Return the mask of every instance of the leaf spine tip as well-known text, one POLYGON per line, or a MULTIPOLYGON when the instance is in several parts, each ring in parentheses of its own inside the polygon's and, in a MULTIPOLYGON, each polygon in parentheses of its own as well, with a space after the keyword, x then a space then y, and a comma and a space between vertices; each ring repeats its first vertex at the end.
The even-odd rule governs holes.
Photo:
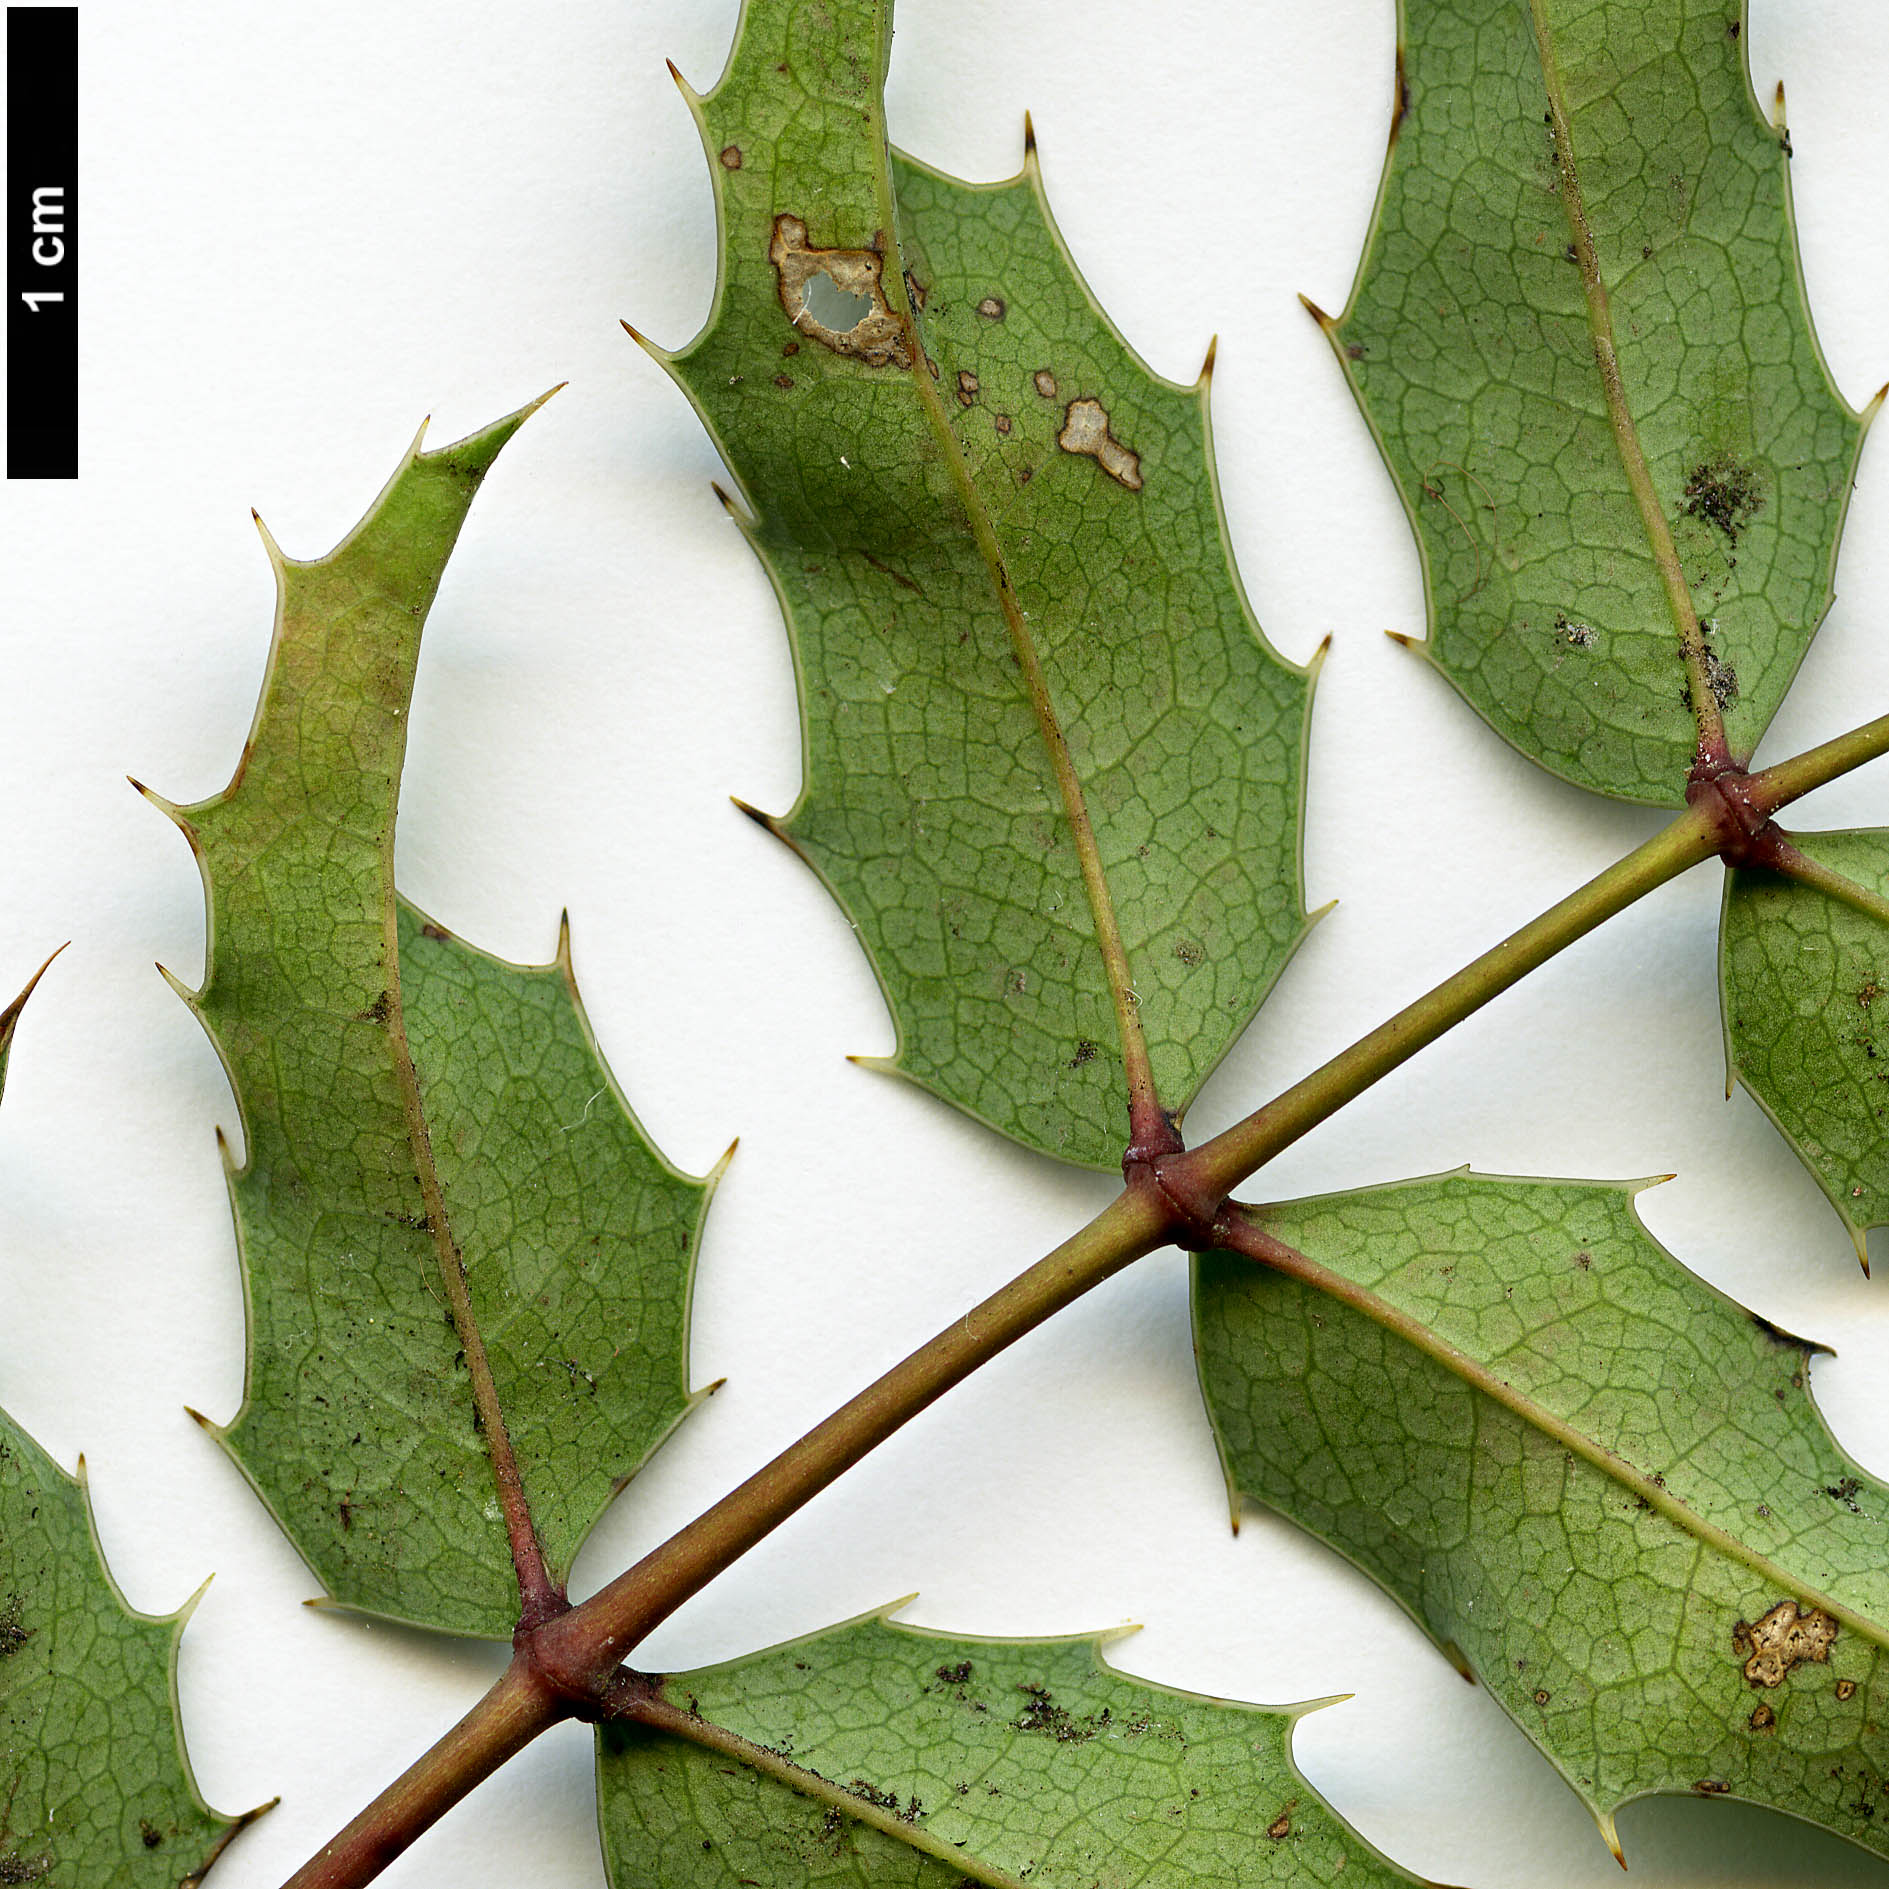
POLYGON ((1886 382, 1866 405, 1861 414, 1861 423, 1865 431, 1872 424, 1878 413, 1889 398, 1889 382, 1886 382))
POLYGON ((266 554, 272 566, 280 569, 285 560, 278 544, 258 511, 252 506, 252 520, 263 542, 266 554))
POLYGON ((203 1413, 187 1403, 183 1408, 192 1421, 205 1431, 213 1431, 216 1427, 203 1413))
POLYGON ((1393 630, 1388 630, 1384 633, 1388 639, 1402 648, 1413 650, 1417 647, 1417 640, 1404 633, 1393 630))
POLYGON ((1210 337, 1203 362, 1197 378, 1197 383, 1204 388, 1211 383, 1217 353, 1218 337, 1217 333, 1210 337))
POLYGON ((1784 81, 1780 79, 1776 85, 1773 110, 1773 124, 1776 129, 1783 130, 1786 120, 1786 97, 1784 81))
POLYGON ((1026 109, 1024 116, 1024 156, 1026 168, 1036 159, 1037 143, 1031 113, 1026 109))
POLYGON ((200 992, 187 986, 160 961, 155 967, 158 973, 175 995, 195 1013, 199 1008, 200 992))
POLYGON ((1329 337, 1336 325, 1333 318, 1308 296, 1300 291, 1298 298, 1304 308, 1329 337))
POLYGON ((671 78, 682 95, 692 106, 698 102, 700 96, 685 78, 672 59, 665 58, 665 65, 671 78))
POLYGON ((778 834, 774 817, 763 812, 738 796, 730 795, 731 803, 748 818, 770 832, 778 834))
POLYGON ((570 949, 570 918, 567 906, 561 910, 559 922, 556 962, 569 976, 572 969, 570 949))
POLYGON ((733 1160, 740 1144, 740 1136, 735 1136, 730 1142, 711 1170, 707 1180, 710 1185, 717 1184, 733 1160))

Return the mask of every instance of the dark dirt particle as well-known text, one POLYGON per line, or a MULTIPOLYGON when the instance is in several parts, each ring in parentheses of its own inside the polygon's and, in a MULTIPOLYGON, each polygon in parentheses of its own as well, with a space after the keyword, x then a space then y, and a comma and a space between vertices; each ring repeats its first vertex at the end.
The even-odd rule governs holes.
POLYGON ((1179 961, 1191 968, 1199 965, 1205 961, 1205 949, 1198 943, 1189 939, 1182 939, 1176 943, 1173 954, 1179 961))
POLYGON ((1073 1069, 1081 1067, 1094 1060, 1099 1053, 1099 1046, 1091 1040, 1081 1039, 1078 1044, 1075 1054, 1067 1066, 1073 1069))
POLYGON ((963 1686, 969 1682, 973 1673, 973 1663, 967 1659, 951 1665, 943 1665, 936 1669, 936 1678, 948 1686, 963 1686))
POLYGON ((21 1885, 41 1882, 51 1871, 54 1862, 49 1856, 23 1857, 11 1850, 0 1854, 0 1885, 21 1885))
POLYGON ((1112 1717, 1107 1706, 1098 1714, 1078 1719, 1056 1700, 1045 1686, 1026 1682, 1017 1687, 1027 1701, 1013 1724, 1018 1731, 1048 1735, 1060 1743, 1082 1743, 1091 1740, 1112 1717))
POLYGON ((1575 1253, 1572 1263, 1576 1268, 1584 1272, 1591 1271, 1593 1263, 1592 1253, 1584 1249, 1575 1253))
POLYGON ((1824 1487, 1821 1493, 1842 1504, 1851 1514, 1862 1515, 1862 1509, 1855 1499, 1861 1486, 1856 1477, 1844 1477, 1838 1483, 1824 1487))
POLYGON ((1735 547, 1754 513, 1763 505, 1763 495, 1755 470, 1729 453, 1721 453, 1694 466, 1687 475, 1681 509, 1685 515, 1711 524, 1735 547))
POLYGON ((164 1836, 148 1819, 140 1819, 139 1827, 142 1844, 146 1849, 155 1849, 163 1844, 164 1836))
POLYGON ((1592 626, 1570 618, 1563 612, 1557 611, 1554 618, 1554 632, 1558 640, 1575 649, 1589 649, 1596 643, 1596 632, 1592 626))
POLYGON ((11 1595, 0 1608, 0 1660, 6 1659, 19 1651, 34 1634, 22 1624, 23 1601, 19 1595, 11 1595))

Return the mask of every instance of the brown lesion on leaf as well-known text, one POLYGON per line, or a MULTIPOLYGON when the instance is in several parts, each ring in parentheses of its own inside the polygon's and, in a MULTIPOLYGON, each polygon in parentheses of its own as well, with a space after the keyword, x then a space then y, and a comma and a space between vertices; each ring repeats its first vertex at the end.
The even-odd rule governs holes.
POLYGON ((1047 367, 1036 371, 1032 377, 1034 387, 1039 396, 1047 400, 1055 400, 1058 394, 1058 385, 1054 374, 1047 367))
POLYGON ((1291 1811, 1294 1805, 1288 1805, 1266 1828, 1266 1837, 1275 1842, 1282 1841, 1291 1834, 1291 1811))
POLYGON ((1139 455, 1117 439, 1110 429, 1110 416, 1100 402, 1089 396, 1069 402, 1057 443, 1064 452, 1093 458, 1105 473, 1129 491, 1142 490, 1139 455))
POLYGON ((1835 1695, 1839 1702, 1847 1702, 1853 1699, 1858 1689, 1858 1683, 1854 1679, 1844 1678, 1837 1681, 1835 1687, 1835 1695))
POLYGON ((1839 1633, 1838 1621, 1820 1609, 1801 1611, 1796 1601, 1787 1599, 1778 1601, 1755 1623, 1738 1620, 1732 1633, 1733 1653, 1743 1661, 1743 1675, 1752 1687, 1778 1688, 1796 1667, 1805 1663, 1827 1663, 1829 1650, 1839 1633))
POLYGON ((730 170, 738 170, 742 168, 744 160, 743 153, 739 146, 732 143, 722 148, 719 154, 719 160, 723 167, 730 170))
POLYGON ((1002 437, 1007 437, 1011 434, 1013 425, 1011 416, 1001 413, 993 415, 993 425, 996 432, 1002 437))
POLYGON ((1004 319, 1007 311, 1007 305, 1003 299, 993 296, 988 296, 976 303, 976 312, 987 320, 1000 321, 1004 319))
POLYGON ((1748 522, 1765 501, 1756 469, 1729 452, 1722 451, 1688 470, 1681 506, 1683 514, 1714 526, 1735 548, 1748 522))
POLYGON ((872 367, 912 368, 915 356, 907 323, 888 303, 883 284, 882 237, 876 236, 874 246, 865 249, 821 248, 809 244, 807 224, 798 217, 785 214, 775 217, 768 254, 776 271, 779 299, 784 313, 799 333, 838 354, 857 359, 872 367), (866 306, 851 327, 837 330, 821 320, 809 305, 809 296, 820 277, 840 296, 862 300, 866 306))
POLYGON ((968 407, 975 403, 979 395, 980 387, 978 378, 974 373, 967 371, 959 371, 956 377, 957 396, 961 405, 968 407))
POLYGON ((1751 1712, 1748 1722, 1750 1729, 1756 1732, 1764 1733, 1772 1731, 1776 1724, 1776 1716, 1772 1706, 1760 1702, 1751 1712))

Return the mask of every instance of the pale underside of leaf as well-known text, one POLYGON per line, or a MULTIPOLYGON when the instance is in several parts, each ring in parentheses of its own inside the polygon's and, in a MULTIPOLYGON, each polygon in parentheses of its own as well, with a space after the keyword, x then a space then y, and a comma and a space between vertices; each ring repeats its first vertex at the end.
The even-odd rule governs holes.
POLYGON ((1653 1792, 1730 1795, 1773 1806, 1889 1853, 1889 1740, 1878 1722, 1889 1622, 1889 1493, 1835 1445, 1807 1389, 1811 1346, 1746 1313, 1679 1266, 1643 1230, 1628 1187, 1456 1174, 1254 1210, 1255 1219, 1308 1262, 1294 1278, 1222 1252, 1196 1262, 1196 1339, 1202 1382, 1232 1494, 1281 1511, 1370 1573, 1509 1712, 1591 1807, 1610 1843, 1620 1805, 1653 1792))
POLYGON ((599 1730, 600 1820, 612 1889, 748 1883, 779 1889, 815 1884, 908 1884, 913 1889, 1111 1884, 1111 1889, 1183 1889, 1196 1885, 1412 1882, 1341 1823, 1293 1766, 1291 1726, 1304 1711, 1239 1706, 1125 1677, 1101 1658, 1104 1640, 990 1641, 893 1626, 879 1614, 725 1665, 666 1679, 675 1729, 620 1724, 599 1730))
POLYGON ((1278 659, 1259 635, 1231 564, 1207 439, 1206 384, 1184 389, 1152 376, 1096 309, 1049 220, 1033 156, 1009 183, 967 187, 888 152, 879 107, 890 7, 849 0, 811 16, 778 0, 749 0, 727 73, 697 108, 715 177, 723 245, 715 307, 701 335, 669 363, 742 484, 746 533, 766 564, 787 616, 801 691, 805 782, 794 810, 769 824, 819 872, 859 929, 899 1031, 891 1067, 1028 1146, 1099 1168, 1120 1160, 1139 1054, 1162 1103, 1178 1114, 1246 1023, 1304 931, 1298 833, 1310 675, 1278 659))
POLYGON ((1742 1082, 1782 1132, 1831 1200, 1865 1261, 1867 1231, 1889 1223, 1889 959, 1889 831, 1861 830, 1791 835, 1795 849, 1844 883, 1835 891, 1755 868, 1727 873, 1721 926, 1720 979, 1728 1077, 1742 1082))
POLYGON ((185 1752, 175 1696, 175 1658, 189 1605, 167 1619, 144 1616, 127 1607, 104 1566, 82 1481, 66 1476, 4 1413, 0 1413, 0 1882, 45 1884, 46 1889, 95 1889, 107 1883, 133 1889, 170 1889, 199 1881, 233 1835, 255 1816, 225 1817, 208 1808, 197 1790, 185 1752))
POLYGON ((1865 423, 1837 394, 1815 342, 1796 253, 1783 121, 1768 118, 1750 92, 1740 11, 1715 1, 1403 0, 1398 109, 1370 240, 1347 310, 1328 330, 1405 503, 1423 555, 1430 620, 1425 655, 1513 746, 1567 779, 1620 798, 1676 805, 1696 750, 1687 636, 1735 758, 1747 758, 1775 712, 1830 602, 1834 558, 1865 423))
POLYGON ((246 1159, 229 1174, 247 1290, 250 1352, 243 1407, 220 1437, 337 1603, 451 1631, 507 1638, 519 1618, 518 1517, 500 1464, 513 1461, 548 1577, 560 1580, 596 1514, 685 1411, 689 1278, 707 1187, 672 1170, 651 1148, 602 1062, 577 998, 567 951, 546 968, 512 966, 475 951, 396 899, 392 874, 395 807, 420 629, 473 493, 523 413, 456 446, 409 456, 360 526, 325 560, 276 560, 282 601, 256 728, 228 791, 174 814, 205 872, 210 975, 190 1001, 220 1050, 242 1110, 246 1159))

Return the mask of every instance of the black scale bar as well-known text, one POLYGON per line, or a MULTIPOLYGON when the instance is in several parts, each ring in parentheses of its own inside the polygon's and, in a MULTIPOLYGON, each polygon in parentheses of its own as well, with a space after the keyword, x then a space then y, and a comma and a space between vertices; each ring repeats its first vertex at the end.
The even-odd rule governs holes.
POLYGON ((77 8, 69 6, 7 6, 7 118, 8 183, 5 207, 8 407, 5 475, 10 479, 76 479, 78 371, 77 8))

